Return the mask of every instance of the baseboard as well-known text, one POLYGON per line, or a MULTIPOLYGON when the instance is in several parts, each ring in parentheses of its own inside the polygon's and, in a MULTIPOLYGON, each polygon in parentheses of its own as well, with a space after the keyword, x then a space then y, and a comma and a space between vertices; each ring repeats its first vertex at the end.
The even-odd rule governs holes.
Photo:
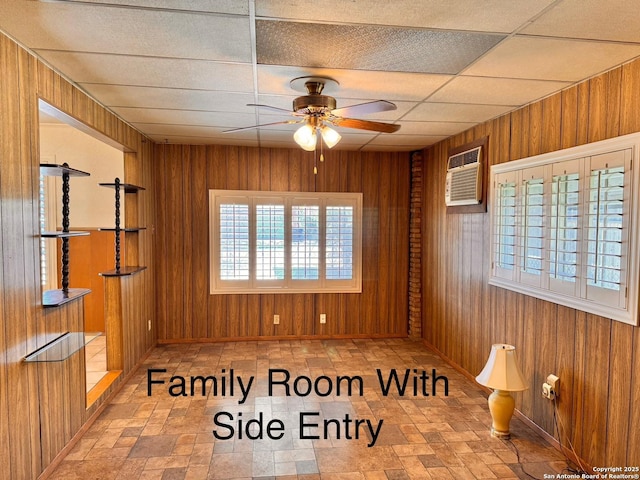
MULTIPOLYGON (((546 441, 577 465, 581 465, 589 474, 594 474, 593 467, 584 460, 576 456, 573 451, 561 445, 555 437, 547 432, 516 408, 514 414, 518 419, 541 436, 546 441)), ((458 372, 468 379, 475 383, 475 376, 470 373, 448 357, 436 347, 423 339, 424 346, 442 358, 448 364, 458 372)), ((479 384, 478 385, 487 395, 491 394, 492 390, 479 384)))
POLYGON ((50 463, 37 478, 37 480, 46 480, 59 465, 93 424, 113 398, 118 394, 127 382, 148 357, 155 346, 154 344, 148 351, 144 353, 135 365, 120 381, 89 417, 66 445, 58 453, 50 463))
POLYGON ((347 334, 325 335, 290 335, 268 336, 254 336, 232 337, 210 338, 197 338, 161 339, 157 340, 159 345, 172 344, 182 344, 231 342, 254 341, 292 340, 328 340, 333 339, 337 340, 354 339, 370 339, 403 338, 409 338, 405 332, 400 334, 347 334))

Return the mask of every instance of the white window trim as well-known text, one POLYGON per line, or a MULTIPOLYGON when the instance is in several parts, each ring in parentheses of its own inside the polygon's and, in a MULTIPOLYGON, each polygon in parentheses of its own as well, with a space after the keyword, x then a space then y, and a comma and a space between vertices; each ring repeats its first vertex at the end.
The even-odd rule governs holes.
POLYGON ((244 294, 267 293, 271 294, 286 293, 362 293, 362 193, 322 192, 276 192, 237 190, 219 190, 211 189, 209 193, 209 228, 210 294, 244 294), (235 281, 221 280, 219 271, 220 261, 219 231, 220 217, 218 205, 220 200, 233 198, 238 200, 244 199, 250 207, 249 217, 250 231, 249 243, 250 267, 249 280, 235 281), (285 201, 285 246, 286 276, 284 281, 260 281, 255 279, 255 212, 251 207, 257 199, 273 203, 285 201), (319 236, 320 240, 319 251, 319 280, 295 280, 290 278, 291 208, 294 203, 298 205, 320 205, 319 236), (330 280, 325 278, 325 255, 326 251, 325 218, 327 206, 353 206, 353 258, 352 278, 348 280, 330 280))
MULTIPOLYGON (((489 284, 500 287, 632 325, 638 326, 638 296, 640 268, 640 167, 640 133, 636 133, 620 137, 495 165, 491 166, 490 177, 491 193, 488 200, 488 209, 490 213, 491 251, 491 263, 489 284), (522 282, 519 275, 520 257, 515 260, 516 267, 513 272, 502 271, 495 266, 496 228, 495 198, 497 178, 509 178, 514 175, 520 176, 520 171, 537 167, 545 167, 546 172, 552 172, 554 164, 584 159, 621 150, 628 150, 630 154, 630 170, 624 174, 626 179, 628 172, 628 183, 625 187, 625 198, 629 200, 626 227, 622 234, 628 237, 626 260, 621 268, 627 270, 620 283, 626 286, 626 307, 619 308, 601 304, 596 301, 585 298, 586 272, 579 273, 582 286, 574 296, 570 292, 554 291, 549 288, 549 274, 546 247, 544 252, 545 263, 543 275, 547 278, 538 286, 522 282)), ((587 217, 583 207, 579 218, 581 241, 584 240, 584 223, 587 217)), ((580 198, 583 199, 588 185, 586 175, 580 177, 580 198)), ((579 246, 578 257, 586 257, 586 247, 579 246)), ((548 246, 549 235, 545 232, 545 246, 548 246)), ((545 210, 549 211, 550 205, 545 199, 545 210)), ((545 230, 549 226, 545 218, 545 230)), ((546 179, 544 184, 551 183, 546 179)), ((517 255, 521 253, 516 249, 517 255)), ((581 202, 581 207, 586 203, 581 202)))

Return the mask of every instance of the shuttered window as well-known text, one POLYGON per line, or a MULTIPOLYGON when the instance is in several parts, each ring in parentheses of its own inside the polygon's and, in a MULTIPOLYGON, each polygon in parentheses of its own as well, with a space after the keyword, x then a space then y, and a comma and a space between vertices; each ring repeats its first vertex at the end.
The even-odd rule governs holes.
POLYGON ((259 204, 255 206, 256 222, 256 236, 255 261, 256 279, 261 280, 283 280, 285 277, 285 210, 284 205, 265 205, 259 204))
POLYGON ((549 221, 549 236, 548 261, 549 289, 561 293, 572 295, 579 295, 581 284, 581 267, 580 263, 581 239, 581 220, 582 212, 580 184, 580 169, 584 160, 576 161, 562 162, 552 166, 549 221))
POLYGON ((516 251, 516 184, 514 175, 507 174, 498 176, 496 182, 495 195, 496 199, 495 203, 494 220, 494 262, 496 275, 506 278, 512 279, 515 267, 516 251))
POLYGON ((291 275, 293 280, 319 280, 320 256, 320 239, 319 235, 320 207, 316 205, 294 205, 292 208, 292 221, 291 264, 292 270, 291 275))
POLYGON ((519 209, 520 213, 518 217, 521 227, 520 238, 520 255, 521 281, 539 286, 542 280, 544 247, 545 240, 544 209, 543 195, 544 189, 543 168, 538 168, 523 171, 520 198, 522 204, 519 209))
POLYGON ((492 243, 491 284, 634 325, 638 325, 638 275, 640 271, 639 259, 629 252, 638 252, 639 199, 632 193, 638 190, 639 176, 632 166, 640 148, 640 134, 629 136, 497 165, 491 171, 494 207, 490 209, 491 215, 492 243))
POLYGON ((302 292, 361 292, 361 220, 362 194, 257 192, 210 190, 211 267, 211 293, 302 292))
POLYGON ((219 229, 220 277, 224 280, 249 280, 249 206, 244 204, 224 203, 219 206, 219 229))
POLYGON ((353 207, 349 206, 328 206, 326 212, 326 273, 327 279, 340 280, 347 280, 351 278, 353 274, 353 207))

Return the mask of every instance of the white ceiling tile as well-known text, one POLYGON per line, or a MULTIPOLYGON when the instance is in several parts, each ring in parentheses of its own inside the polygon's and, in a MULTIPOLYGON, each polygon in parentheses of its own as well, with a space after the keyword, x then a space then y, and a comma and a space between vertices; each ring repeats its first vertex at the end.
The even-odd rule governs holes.
POLYGON ((340 84, 335 94, 341 98, 366 101, 379 99, 391 101, 401 100, 420 101, 427 97, 445 83, 453 77, 449 75, 440 75, 409 73, 326 69, 305 69, 297 67, 291 67, 258 65, 258 78, 259 94, 264 95, 291 95, 292 91, 289 84, 292 79, 303 76, 312 75, 328 76, 336 80, 340 84))
POLYGON ((371 141, 375 138, 381 134, 359 130, 352 129, 336 128, 336 130, 340 133, 342 137, 338 145, 344 146, 345 145, 360 145, 365 144, 371 141))
POLYGON ((293 134, 295 133, 295 129, 288 130, 284 129, 269 128, 265 128, 260 130, 259 135, 261 142, 265 140, 269 141, 280 142, 284 144, 290 144, 292 147, 296 145, 293 139, 293 134))
POLYGON ((247 126, 254 124, 256 118, 254 114, 227 112, 209 112, 186 110, 176 110, 118 107, 114 107, 113 111, 129 122, 136 123, 170 124, 181 125, 204 126, 223 126, 231 128, 247 126))
POLYGON ((638 12, 638 2, 634 0, 565 0, 559 3, 520 32, 525 34, 591 39, 598 39, 631 42, 640 42, 640 16, 638 12))
POLYGON ((505 113, 513 109, 513 107, 488 105, 460 104, 434 103, 424 103, 419 105, 406 116, 404 120, 415 121, 431 121, 479 123, 493 118, 505 113))
POLYGON ((66 0, 71 2, 75 2, 118 5, 139 8, 169 9, 176 11, 189 11, 243 15, 248 15, 249 11, 248 0, 66 0))
POLYGON ((511 0, 507 7, 502 0, 485 0, 479 3, 467 0, 395 0, 391 6, 387 0, 354 1, 346 2, 342 0, 324 0, 320 6, 315 0, 256 0, 256 16, 294 20, 346 23, 361 23, 383 25, 398 25, 458 30, 512 32, 552 3, 552 0, 511 0))
POLYGON ((252 49, 249 17, 140 9, 61 3, 23 2, 9 2, 8 8, 19 9, 22 14, 9 16, 2 23, 2 28, 19 38, 31 49, 62 50, 73 50, 98 53, 105 53, 242 62, 250 62, 252 49))
POLYGON ((247 107, 247 103, 253 103, 255 97, 250 93, 242 93, 151 87, 128 86, 96 84, 80 84, 81 87, 105 105, 111 107, 140 107, 156 109, 192 110, 249 113, 254 111, 254 107, 247 107))
POLYGON ((93 83, 123 85, 166 87, 187 89, 220 90, 240 92, 253 92, 252 69, 249 64, 232 64, 198 60, 156 58, 133 56, 52 51, 37 51, 42 57, 79 83, 93 83))
POLYGON ((429 102, 465 103, 490 105, 519 106, 541 98, 568 86, 568 82, 499 78, 461 76, 454 79, 429 98, 429 102))
POLYGON ((546 80, 577 81, 609 69, 640 55, 640 45, 628 45, 617 43, 595 42, 590 41, 517 36, 505 41, 465 71, 463 75, 495 77, 507 77, 546 80))
POLYGON ((216 127, 194 126, 163 124, 133 123, 132 125, 149 136, 171 136, 190 136, 223 140, 225 139, 252 140, 257 140, 257 130, 253 129, 229 133, 224 133, 225 127, 216 127))
POLYGON ((256 140, 240 139, 227 138, 190 136, 178 135, 147 135, 150 139, 157 143, 162 144, 166 143, 171 144, 202 145, 226 145, 239 146, 258 147, 260 143, 256 140))

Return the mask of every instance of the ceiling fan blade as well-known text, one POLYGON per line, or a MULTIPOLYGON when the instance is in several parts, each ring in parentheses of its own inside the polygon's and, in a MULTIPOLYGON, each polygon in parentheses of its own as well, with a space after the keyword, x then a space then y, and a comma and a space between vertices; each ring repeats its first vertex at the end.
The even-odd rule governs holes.
POLYGON ((263 109, 270 110, 278 113, 282 113, 295 116, 304 116, 290 110, 283 109, 281 108, 263 104, 247 104, 247 106, 260 108, 263 109))
POLYGON ((331 114, 338 116, 357 116, 387 111, 396 110, 397 108, 395 104, 384 100, 375 101, 349 106, 332 110, 331 114))
POLYGON ((304 120, 287 120, 285 121, 275 122, 271 123, 255 125, 247 127, 243 127, 226 130, 221 133, 230 133, 248 130, 263 127, 276 125, 287 124, 293 124, 300 123, 304 120))
POLYGON ((335 126, 373 131, 385 133, 392 133, 397 131, 400 129, 400 125, 356 119, 337 117, 339 118, 331 119, 331 123, 335 125, 335 126))

